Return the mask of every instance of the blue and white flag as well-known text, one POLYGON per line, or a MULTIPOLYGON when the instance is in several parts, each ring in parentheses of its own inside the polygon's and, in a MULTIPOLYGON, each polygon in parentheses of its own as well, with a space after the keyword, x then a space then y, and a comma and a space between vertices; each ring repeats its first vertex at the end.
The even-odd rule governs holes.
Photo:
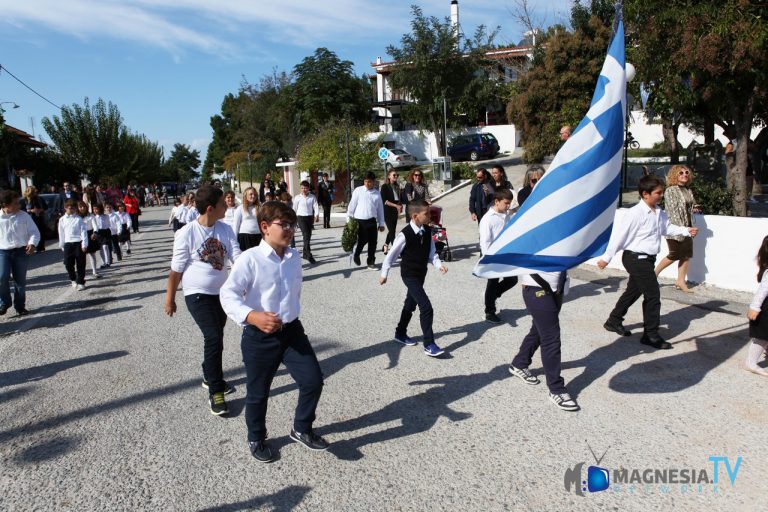
POLYGON ((596 87, 590 109, 584 118, 556 155, 549 168, 518 212, 513 217, 477 264, 473 273, 479 277, 490 278, 567 270, 603 253, 610 237, 620 186, 626 103, 626 86, 624 32, 623 22, 619 21, 596 87))

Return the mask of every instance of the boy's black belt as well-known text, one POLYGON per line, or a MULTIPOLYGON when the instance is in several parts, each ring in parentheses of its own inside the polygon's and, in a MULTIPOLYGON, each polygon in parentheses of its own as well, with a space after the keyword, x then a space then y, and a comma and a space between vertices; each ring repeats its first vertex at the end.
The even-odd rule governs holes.
POLYGON ((637 252, 629 250, 625 250, 624 252, 626 252, 630 254, 640 256, 654 257, 658 256, 656 254, 652 254, 637 252))

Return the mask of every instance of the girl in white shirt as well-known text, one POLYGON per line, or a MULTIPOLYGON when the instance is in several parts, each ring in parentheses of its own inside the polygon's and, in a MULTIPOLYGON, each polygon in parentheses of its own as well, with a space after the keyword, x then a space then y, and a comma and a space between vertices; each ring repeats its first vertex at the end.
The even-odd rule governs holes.
POLYGON ((97 272, 97 262, 95 253, 100 251, 100 245, 93 228, 93 217, 89 211, 88 206, 84 201, 78 201, 77 212, 82 219, 86 227, 87 232, 88 244, 86 251, 87 256, 91 266, 92 272, 92 276, 96 279, 98 279, 102 276, 97 272))
POLYGON ((110 244, 111 248, 116 254, 118 261, 122 261, 122 252, 119 240, 119 235, 122 228, 122 221, 118 213, 114 211, 114 209, 111 203, 107 203, 104 205, 105 213, 109 219, 110 233, 110 244))
POLYGON ((122 202, 117 204, 118 210, 117 216, 119 216, 121 224, 121 228, 118 239, 121 244, 125 244, 127 254, 131 254, 131 241, 130 234, 132 226, 132 217, 127 213, 125 205, 122 202))
POLYGON ((181 202, 179 199, 175 199, 173 208, 171 210, 169 219, 168 224, 172 229, 174 233, 179 229, 178 224, 177 215, 178 211, 181 206, 181 202))
POLYGON ((763 239, 757 257, 759 271, 757 275, 759 286, 748 309, 750 343, 748 347, 744 369, 755 374, 768 377, 768 372, 757 364, 768 346, 768 317, 762 314, 768 307, 768 236, 763 239))
POLYGON ((100 246, 102 263, 101 268, 108 268, 112 265, 111 234, 110 221, 109 216, 105 214, 101 204, 95 204, 92 208, 93 210, 92 223, 95 235, 100 246))
POLYGON ((249 187, 244 192, 242 206, 235 210, 233 222, 234 224, 233 228, 237 235, 239 244, 242 252, 252 247, 258 246, 261 240, 261 234, 257 218, 259 207, 259 203, 258 194, 255 188, 249 187))
POLYGON ((236 197, 234 191, 230 190, 225 193, 224 197, 227 208, 225 215, 221 221, 233 228, 233 231, 236 232, 234 225, 234 216, 237 210, 237 206, 236 197))

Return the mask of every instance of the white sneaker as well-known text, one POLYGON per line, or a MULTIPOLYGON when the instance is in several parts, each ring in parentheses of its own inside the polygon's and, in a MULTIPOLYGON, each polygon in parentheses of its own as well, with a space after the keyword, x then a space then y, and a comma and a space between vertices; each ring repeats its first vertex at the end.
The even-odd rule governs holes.
POLYGON ((85 285, 83 284, 79 284, 76 286, 76 290, 79 291, 85 290, 85 285))
POLYGON ((95 272, 94 271, 92 275, 94 279, 100 279, 102 276, 99 274, 95 272))
POLYGON ((71 281, 71 284, 72 288, 76 288, 77 286, 77 285, 76 281, 71 281))
POLYGON ((580 408, 576 402, 568 393, 554 394, 550 392, 549 395, 550 400, 559 408, 566 411, 578 411, 580 408))

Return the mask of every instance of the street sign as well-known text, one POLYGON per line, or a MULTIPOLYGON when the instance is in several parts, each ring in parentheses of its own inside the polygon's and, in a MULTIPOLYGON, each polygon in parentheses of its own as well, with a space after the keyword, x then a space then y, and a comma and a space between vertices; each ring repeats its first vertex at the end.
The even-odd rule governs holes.
POLYGON ((389 155, 389 151, 387 148, 383 147, 378 151, 378 155, 381 160, 385 160, 387 159, 389 155))

